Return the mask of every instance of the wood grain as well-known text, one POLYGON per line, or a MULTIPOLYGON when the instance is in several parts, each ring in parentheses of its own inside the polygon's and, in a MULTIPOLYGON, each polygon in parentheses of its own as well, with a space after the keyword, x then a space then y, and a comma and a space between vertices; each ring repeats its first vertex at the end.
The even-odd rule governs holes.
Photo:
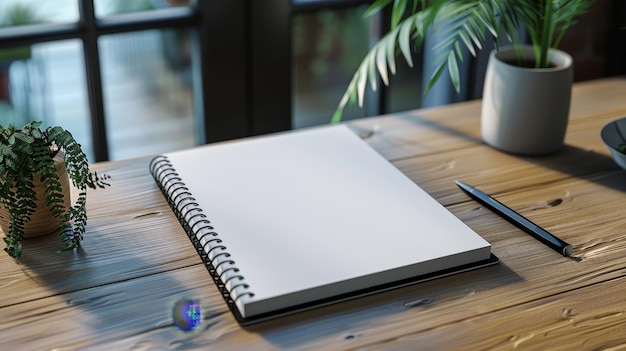
POLYGON ((246 328, 236 324, 147 170, 148 157, 93 165, 97 172, 111 175, 111 188, 89 192, 89 227, 81 250, 57 254, 59 239, 47 237, 26 241, 24 255, 19 261, 0 254, 0 304, 2 348, 32 350, 50 349, 67 350, 158 350, 335 349, 504 350, 511 349, 544 350, 620 349, 626 347, 625 293, 626 242, 625 173, 614 164, 598 135, 601 127, 613 119, 626 115, 626 80, 621 77, 576 84, 565 149, 543 157, 523 157, 500 152, 481 143, 479 130, 480 100, 354 121, 348 125, 383 155, 492 244, 501 264, 483 269, 316 309, 246 328), (574 245, 574 258, 566 259, 464 195, 453 183, 458 178, 478 187, 574 245), (200 299, 206 312, 201 329, 191 333, 180 332, 172 323, 171 308, 176 300, 183 297, 200 299))

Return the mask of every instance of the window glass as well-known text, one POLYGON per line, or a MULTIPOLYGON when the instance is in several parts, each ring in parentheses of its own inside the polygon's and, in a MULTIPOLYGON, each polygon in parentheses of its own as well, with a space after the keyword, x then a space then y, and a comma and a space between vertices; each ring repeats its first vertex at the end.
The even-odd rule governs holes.
POLYGON ((413 51, 412 59, 414 67, 410 67, 402 55, 396 56, 396 74, 389 77, 390 81, 385 98, 386 108, 385 113, 388 113, 420 108, 423 100, 423 86, 422 82, 423 72, 423 55, 421 50, 413 51))
POLYGON ((114 160, 170 151, 196 145, 194 129, 193 100, 190 49, 190 31, 186 29, 169 29, 167 30, 152 30, 103 36, 99 40, 101 58, 107 134, 110 159, 114 160))
POLYGON ((64 22, 74 22, 78 20, 78 0, 0 0, 0 27, 33 24, 37 23, 64 22))
POLYGON ((180 6, 189 6, 191 0, 94 0, 95 11, 97 16, 104 16, 108 15, 140 11, 164 9, 165 8, 180 6))
MULTIPOLYGON (((296 15, 293 22, 294 99, 293 124, 295 128, 327 123, 332 115, 358 66, 367 53, 370 47, 376 43, 380 30, 380 16, 368 19, 363 16, 368 6, 364 5, 359 7, 342 10, 330 9, 314 12, 308 12, 296 15)), ((390 76, 390 83, 383 96, 384 110, 379 112, 380 87, 382 83, 378 80, 379 92, 372 91, 368 82, 363 109, 349 104, 342 115, 344 120, 373 115, 419 108, 423 101, 422 78, 423 59, 421 51, 417 50, 413 55, 413 68, 409 67, 401 55, 396 57, 397 74, 390 76)), ((324 3, 319 0, 292 0, 293 4, 324 3)))
MULTIPOLYGON (((359 64, 367 52, 369 45, 377 38, 378 18, 365 18, 364 13, 368 6, 337 10, 325 10, 301 13, 294 16, 292 24, 294 89, 293 98, 293 126, 297 128, 328 123, 359 64)), ((377 95, 368 90, 366 108, 347 107, 343 115, 344 120, 375 114, 377 110, 377 95)))
POLYGON ((18 128, 31 121, 42 121, 44 126, 58 125, 68 130, 83 147, 90 160, 94 160, 91 136, 84 63, 81 41, 77 40, 64 40, 24 47, 0 50, 0 125, 5 127, 12 123, 18 128))

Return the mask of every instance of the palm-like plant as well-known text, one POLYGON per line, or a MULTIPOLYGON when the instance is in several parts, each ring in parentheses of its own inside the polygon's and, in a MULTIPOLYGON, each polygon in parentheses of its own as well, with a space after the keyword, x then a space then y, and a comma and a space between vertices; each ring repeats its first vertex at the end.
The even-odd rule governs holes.
MULTIPOLYGON (((378 75, 385 85, 389 85, 389 74, 396 74, 396 57, 401 55, 412 68, 413 64, 411 56, 412 46, 419 47, 428 31, 442 31, 444 39, 433 48, 437 55, 436 68, 424 90, 426 95, 447 68, 452 84, 458 93, 460 89, 459 61, 464 60, 463 46, 475 57, 488 35, 496 39, 504 35, 517 47, 521 44, 518 39, 522 31, 527 30, 535 55, 534 67, 543 68, 548 67, 548 49, 557 48, 566 30, 575 24, 576 18, 587 11, 595 0, 397 0, 376 0, 367 11, 365 15, 369 16, 391 5, 391 30, 373 46, 356 71, 332 118, 333 123, 339 122, 346 104, 358 102, 361 107, 368 80, 373 91, 377 89, 378 75)), ((497 48, 498 40, 494 40, 497 48)))

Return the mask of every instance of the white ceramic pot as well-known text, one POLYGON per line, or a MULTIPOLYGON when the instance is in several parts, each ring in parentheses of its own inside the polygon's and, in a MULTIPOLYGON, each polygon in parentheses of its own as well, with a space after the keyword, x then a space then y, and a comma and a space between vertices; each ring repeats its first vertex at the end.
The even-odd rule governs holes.
POLYGON ((485 78, 481 122, 482 139, 493 147, 507 152, 528 155, 540 155, 557 151, 563 146, 569 115, 573 74, 572 57, 565 52, 554 49, 549 50, 549 61, 553 67, 541 69, 520 67, 514 64, 518 53, 530 61, 534 61, 534 54, 531 46, 519 48, 507 47, 491 53, 485 78))

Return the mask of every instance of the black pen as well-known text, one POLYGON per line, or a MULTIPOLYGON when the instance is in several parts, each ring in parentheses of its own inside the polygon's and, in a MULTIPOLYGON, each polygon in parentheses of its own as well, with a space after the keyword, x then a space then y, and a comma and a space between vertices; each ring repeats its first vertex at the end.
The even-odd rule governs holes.
POLYGON ((553 235, 495 199, 475 188, 462 182, 457 180, 455 182, 458 186, 472 197, 515 225, 537 239, 556 251, 567 257, 571 255, 573 250, 571 245, 553 235))

